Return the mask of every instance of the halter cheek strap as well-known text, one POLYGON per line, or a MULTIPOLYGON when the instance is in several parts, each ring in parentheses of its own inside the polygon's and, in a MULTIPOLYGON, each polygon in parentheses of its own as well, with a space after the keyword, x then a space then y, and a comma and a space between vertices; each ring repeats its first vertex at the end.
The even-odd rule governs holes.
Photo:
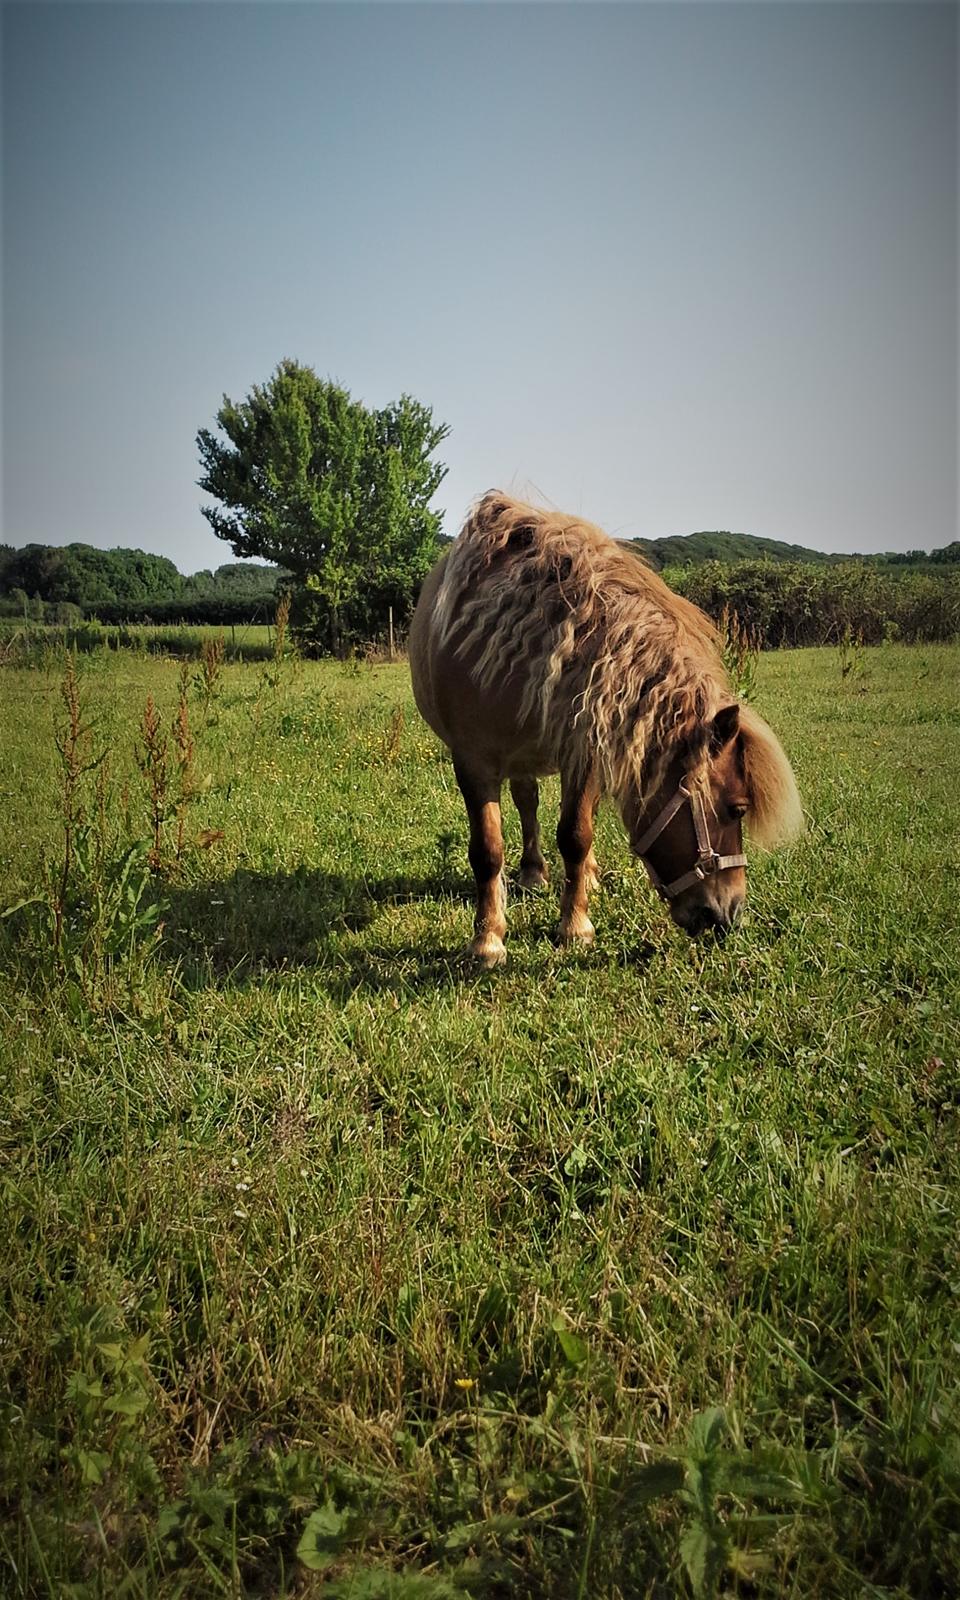
POLYGON ((727 869, 747 866, 747 859, 744 854, 720 855, 711 846, 703 798, 696 789, 687 789, 682 780, 677 791, 664 807, 654 822, 634 847, 636 853, 642 860, 654 889, 664 900, 671 900, 696 883, 727 869), (698 848, 697 860, 689 871, 669 883, 664 883, 646 858, 647 852, 682 807, 689 802, 698 848))

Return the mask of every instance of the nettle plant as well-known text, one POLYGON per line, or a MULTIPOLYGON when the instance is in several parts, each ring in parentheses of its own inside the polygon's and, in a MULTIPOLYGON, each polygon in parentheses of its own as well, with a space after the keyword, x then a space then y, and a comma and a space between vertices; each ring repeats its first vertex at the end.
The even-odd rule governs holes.
POLYGON ((718 625, 723 659, 734 694, 740 699, 750 702, 754 700, 756 694, 762 638, 761 629, 744 622, 733 607, 724 604, 718 625))
POLYGON ((112 1494, 131 1505, 140 1495, 159 1492, 160 1476, 144 1438, 144 1423, 152 1401, 152 1383, 148 1362, 150 1334, 133 1336, 126 1327, 119 1309, 111 1304, 93 1304, 78 1308, 63 1335, 73 1348, 64 1391, 65 1419, 71 1437, 61 1450, 62 1459, 81 1485, 93 1488, 109 1482, 112 1494))
POLYGON ((41 960, 51 960, 58 976, 72 983, 86 1004, 101 997, 116 964, 142 954, 155 942, 161 907, 148 893, 150 879, 148 849, 141 840, 122 848, 111 826, 109 798, 109 750, 96 748, 78 678, 75 657, 69 655, 60 690, 65 715, 54 731, 59 760, 58 788, 59 840, 56 850, 44 859, 42 889, 4 909, 3 918, 17 918, 22 942, 41 960))
POLYGON ((60 688, 63 713, 54 730, 58 759, 58 843, 43 859, 41 888, 2 910, 2 919, 12 919, 19 942, 40 965, 49 964, 81 1006, 97 1005, 109 996, 112 981, 121 969, 130 983, 138 982, 159 938, 163 903, 156 881, 181 867, 189 843, 188 812, 211 786, 210 777, 199 778, 188 706, 189 675, 181 670, 177 708, 167 729, 151 695, 147 700, 134 753, 145 785, 148 837, 129 838, 130 804, 124 805, 127 827, 117 826, 110 784, 111 751, 95 742, 95 723, 89 715, 74 656, 69 654, 60 688))
POLYGON ((201 645, 200 670, 194 675, 194 683, 202 699, 205 724, 209 722, 213 703, 219 696, 222 685, 222 675, 226 649, 225 638, 222 632, 215 636, 204 638, 201 645))

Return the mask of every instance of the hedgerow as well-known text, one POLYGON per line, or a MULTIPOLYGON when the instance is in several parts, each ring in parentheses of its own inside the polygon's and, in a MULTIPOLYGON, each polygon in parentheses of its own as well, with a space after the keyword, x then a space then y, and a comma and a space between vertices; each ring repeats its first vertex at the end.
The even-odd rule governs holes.
POLYGON ((960 573, 950 568, 936 572, 909 570, 886 571, 862 561, 830 566, 766 561, 746 561, 728 564, 712 560, 694 568, 665 570, 663 575, 670 585, 719 621, 723 612, 735 612, 743 625, 758 635, 765 648, 826 645, 854 636, 869 645, 895 639, 910 643, 948 641, 960 633, 960 573))

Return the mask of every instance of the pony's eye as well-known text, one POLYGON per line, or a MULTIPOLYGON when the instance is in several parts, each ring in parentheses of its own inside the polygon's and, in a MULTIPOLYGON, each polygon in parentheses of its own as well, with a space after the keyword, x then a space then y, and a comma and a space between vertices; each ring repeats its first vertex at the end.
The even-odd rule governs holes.
POLYGON ((730 817, 736 820, 741 820, 747 813, 749 805, 745 802, 733 802, 729 807, 730 817))

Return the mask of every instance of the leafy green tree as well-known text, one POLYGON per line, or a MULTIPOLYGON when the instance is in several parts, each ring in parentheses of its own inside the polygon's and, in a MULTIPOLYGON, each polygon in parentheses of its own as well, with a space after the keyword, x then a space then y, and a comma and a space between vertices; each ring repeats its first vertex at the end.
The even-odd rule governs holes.
POLYGON ((440 517, 428 506, 447 469, 430 457, 450 430, 434 421, 431 409, 407 395, 382 410, 368 410, 339 385, 292 360, 284 360, 264 386, 255 386, 243 402, 224 399, 216 419, 220 433, 201 428, 197 437, 203 473, 198 485, 220 504, 202 509, 214 532, 242 556, 259 556, 283 566, 300 579, 330 616, 333 646, 339 643, 342 624, 366 611, 371 593, 395 595, 400 606, 409 605, 419 583, 438 554, 440 517))

